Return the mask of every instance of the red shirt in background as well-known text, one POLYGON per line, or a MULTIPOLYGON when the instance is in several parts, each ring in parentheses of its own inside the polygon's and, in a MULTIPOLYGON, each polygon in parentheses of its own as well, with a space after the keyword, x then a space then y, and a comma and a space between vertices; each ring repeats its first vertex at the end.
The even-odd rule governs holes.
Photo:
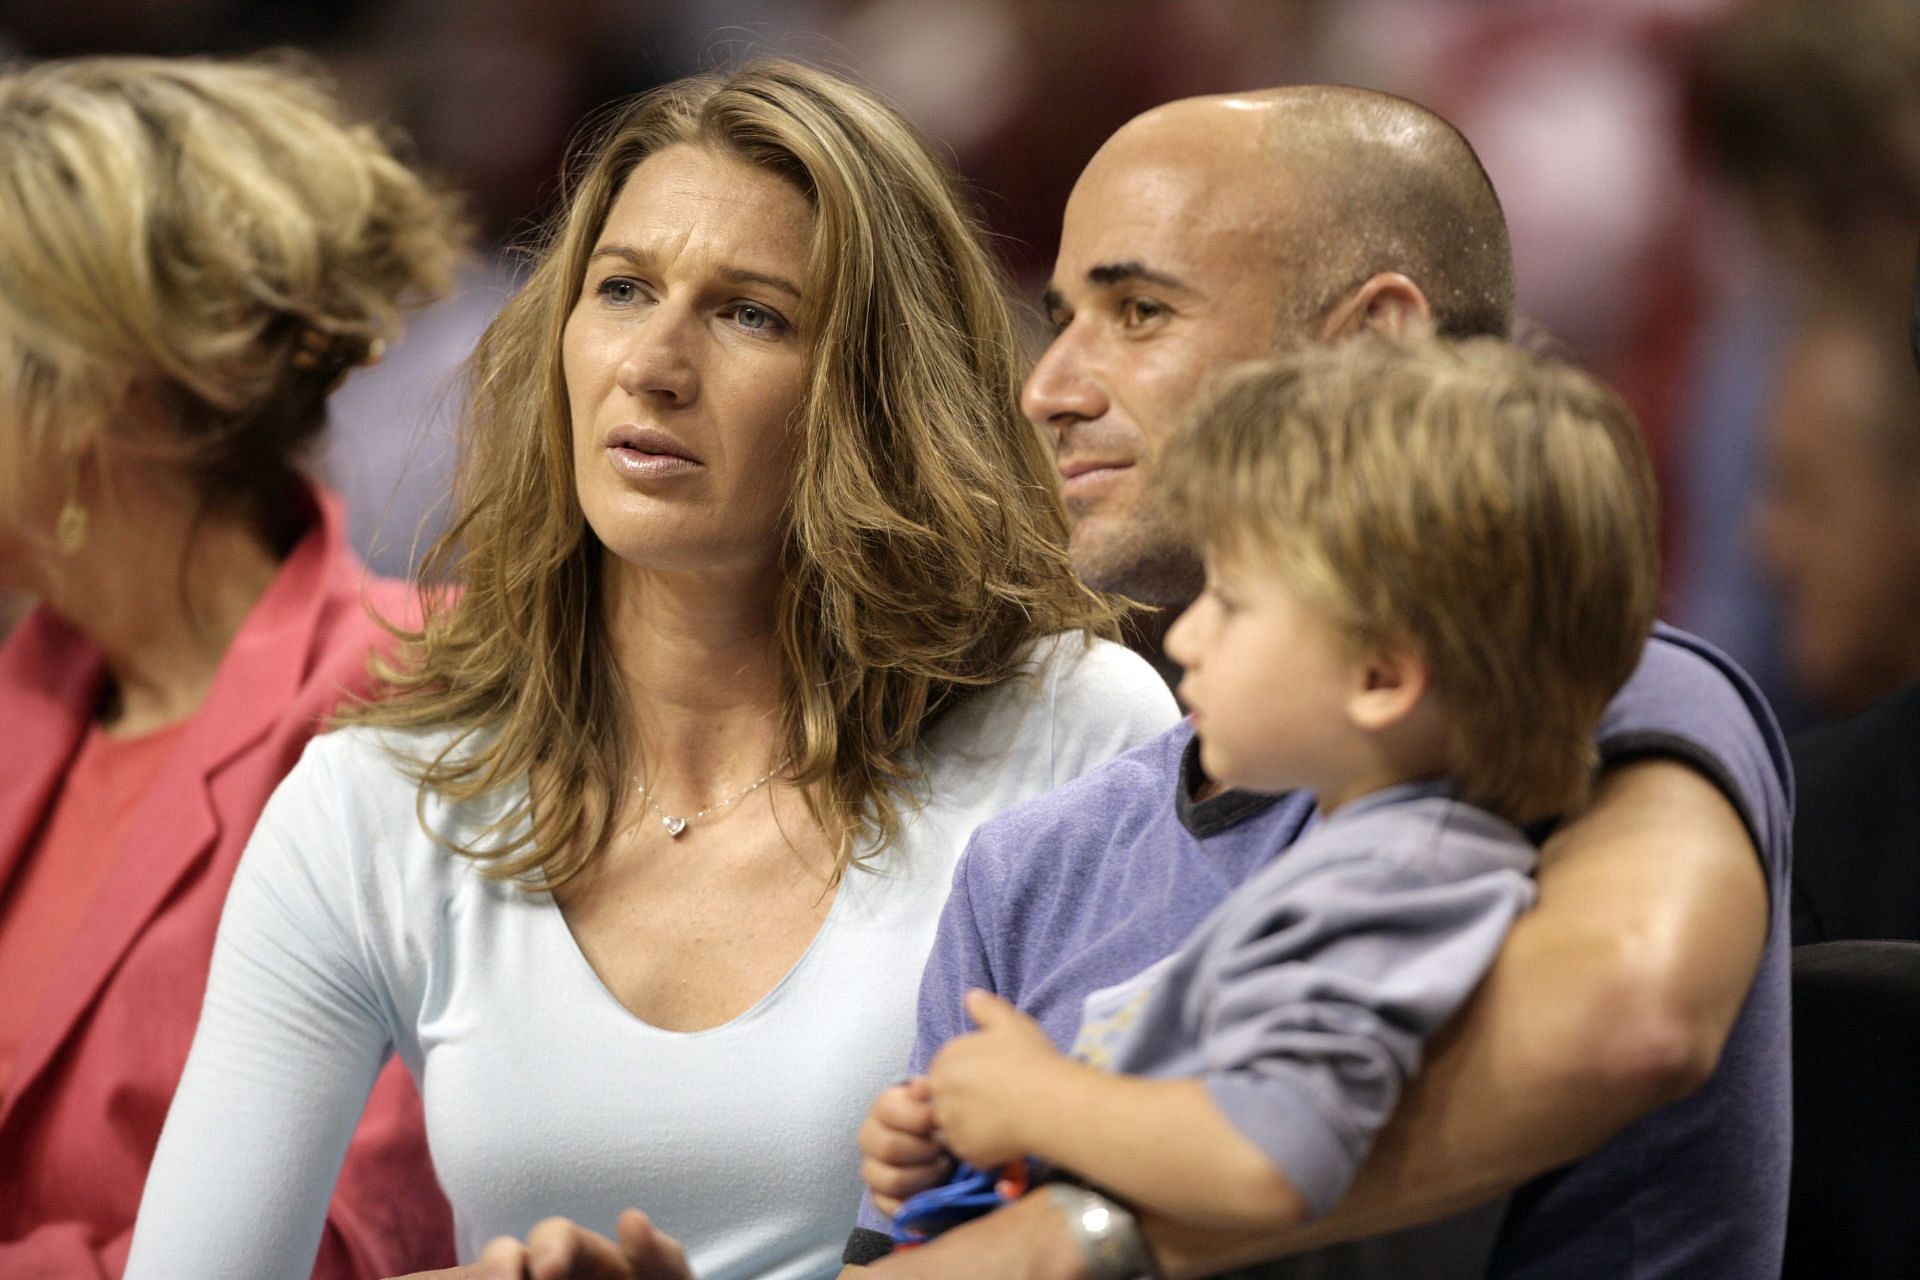
POLYGON ((138 806, 177 743, 188 720, 127 740, 112 738, 96 726, 88 732, 42 830, 31 843, 10 881, 0 888, 0 1034, 0 1080, 8 1079, 27 1026, 63 953, 76 934, 127 832, 138 806))

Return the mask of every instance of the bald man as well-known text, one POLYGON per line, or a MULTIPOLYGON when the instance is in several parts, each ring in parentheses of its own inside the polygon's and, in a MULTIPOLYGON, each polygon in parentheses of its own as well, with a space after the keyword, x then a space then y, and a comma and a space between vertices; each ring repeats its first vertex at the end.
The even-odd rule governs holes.
POLYGON ((1298 89, 1244 97, 1195 99, 1158 108, 1125 126, 1092 159, 1068 201, 1058 262, 1043 304, 1058 333, 1027 381, 1022 407, 1057 443, 1076 568, 1089 584, 1176 612, 1199 592, 1200 565, 1150 497, 1151 451, 1196 408, 1207 382, 1223 368, 1308 336, 1326 338, 1429 313, 1444 336, 1507 335, 1512 327, 1514 286, 1506 228, 1492 189, 1466 141, 1437 117, 1400 100, 1348 90, 1298 89))
MULTIPOLYGON (((1784 1227, 1789 1121, 1784 915, 1788 812, 1783 752, 1769 713, 1743 675, 1698 641, 1662 628, 1599 733, 1604 770, 1591 811, 1557 830, 1542 848, 1539 907, 1519 923, 1480 993, 1431 1053, 1339 1209, 1305 1230, 1236 1238, 1128 1221, 1123 1209, 1082 1190, 1038 1194, 873 1269, 887 1278, 1130 1276, 1140 1233, 1170 1276, 1205 1275, 1297 1252, 1258 1273, 1299 1276, 1702 1277, 1744 1280, 1777 1273, 1784 1227)), ((1304 337, 1325 340, 1431 322, 1447 334, 1508 334, 1512 324, 1513 273, 1505 225, 1492 188, 1466 141, 1439 117, 1400 100, 1354 90, 1309 88, 1177 102, 1130 121, 1091 160, 1070 199, 1047 306, 1057 333, 1024 388, 1024 410, 1056 442, 1077 568, 1089 582, 1177 612, 1200 587, 1198 560, 1154 503, 1154 453, 1225 367, 1304 337)), ((968 987, 996 989, 1069 1043, 1087 994, 1123 982, 1169 952, 1234 886, 1292 843, 1313 821, 1311 797, 1221 794, 1201 774, 1186 726, 979 830, 960 867, 923 984, 915 1070, 967 1024, 960 1000, 968 987)), ((925 1102, 906 1090, 891 1092, 860 1136, 870 1171, 902 1194, 942 1172, 925 1102)), ((847 1260, 872 1262, 884 1249, 884 1218, 866 1205, 847 1260)))

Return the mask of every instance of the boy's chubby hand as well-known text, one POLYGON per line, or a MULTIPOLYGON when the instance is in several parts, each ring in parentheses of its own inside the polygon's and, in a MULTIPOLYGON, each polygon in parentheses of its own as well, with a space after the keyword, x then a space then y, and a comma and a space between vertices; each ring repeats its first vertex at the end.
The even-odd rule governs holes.
POLYGON ((982 990, 969 991, 965 1008, 979 1030, 951 1040, 931 1061, 927 1078, 932 1090, 932 1108, 939 1135, 948 1150, 977 1167, 987 1168, 1033 1152, 1032 1118, 1044 1111, 1051 1084, 1075 1064, 1058 1052, 1040 1025, 1007 1001, 982 990))
POLYGON ((877 1209, 891 1218, 908 1196, 946 1181, 954 1164, 935 1136, 935 1124, 927 1077, 920 1076, 879 1093, 859 1131, 857 1140, 862 1154, 861 1173, 877 1209))

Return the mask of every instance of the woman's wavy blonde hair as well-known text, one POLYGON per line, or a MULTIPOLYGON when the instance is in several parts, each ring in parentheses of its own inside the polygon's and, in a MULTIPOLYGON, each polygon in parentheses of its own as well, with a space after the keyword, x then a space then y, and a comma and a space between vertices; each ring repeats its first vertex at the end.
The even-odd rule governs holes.
POLYGON ((775 173, 807 195, 815 213, 807 303, 799 319, 814 356, 810 383, 794 420, 797 456, 785 521, 777 630, 785 672, 784 736, 812 812, 835 846, 837 874, 891 842, 919 771, 914 752, 929 724, 968 691, 1014 678, 1035 638, 1066 629, 1111 635, 1118 607, 1076 581, 1066 554, 1067 527, 1047 450, 1016 408, 1022 357, 1001 278, 951 176, 907 123, 870 93, 813 68, 767 60, 730 73, 685 79, 640 97, 586 143, 559 214, 538 247, 529 281, 482 338, 469 369, 470 404, 451 524, 429 554, 425 571, 459 584, 459 594, 433 598, 406 662, 388 672, 390 696, 347 717, 359 723, 458 730, 438 755, 410 762, 423 788, 455 800, 478 798, 539 768, 543 786, 458 852, 481 860, 486 875, 564 885, 605 845, 636 766, 630 717, 601 614, 601 555, 576 497, 560 340, 598 233, 625 180, 646 157, 676 144, 713 148, 775 173))
POLYGON ((174 440, 130 442, 178 454, 207 502, 236 505, 268 528, 286 519, 300 451, 324 426, 324 398, 343 371, 397 333, 400 309, 444 293, 463 250, 464 229, 456 205, 400 162, 374 128, 350 121, 316 73, 292 62, 101 57, 29 65, 0 73, 0 425, 0 511, 18 511, 31 496, 19 491, 30 462, 73 454, 90 431, 114 428, 117 407, 136 384, 146 385, 171 411, 174 440))

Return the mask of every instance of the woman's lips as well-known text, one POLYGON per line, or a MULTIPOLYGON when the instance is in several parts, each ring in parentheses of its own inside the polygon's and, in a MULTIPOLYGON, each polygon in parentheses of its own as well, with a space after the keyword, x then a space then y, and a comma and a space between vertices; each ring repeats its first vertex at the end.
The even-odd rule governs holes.
POLYGON ((624 423, 610 431, 605 441, 610 462, 621 475, 633 480, 653 480, 688 474, 704 465, 682 443, 657 428, 624 423))
POLYGON ((701 468, 702 464, 677 455, 647 452, 624 446, 614 446, 607 449, 608 458, 616 471, 627 478, 637 480, 656 480, 688 474, 701 468))

